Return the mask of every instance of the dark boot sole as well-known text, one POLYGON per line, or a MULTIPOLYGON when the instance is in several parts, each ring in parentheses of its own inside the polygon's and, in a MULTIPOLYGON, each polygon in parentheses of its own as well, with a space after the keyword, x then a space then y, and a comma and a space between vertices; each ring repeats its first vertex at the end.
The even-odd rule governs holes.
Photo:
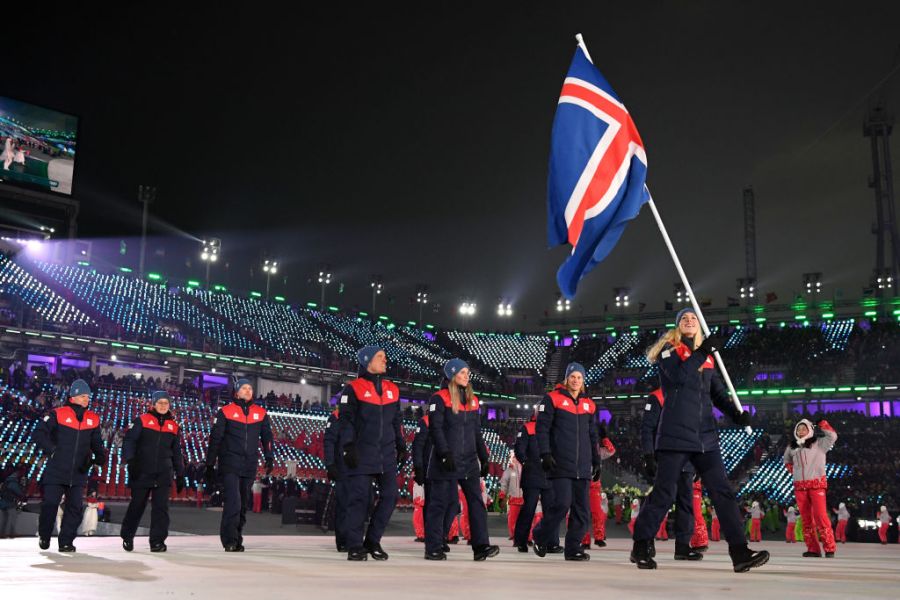
POLYGON ((734 566, 734 572, 739 573, 746 572, 753 568, 756 568, 762 566, 768 562, 770 557, 768 552, 765 552, 759 556, 755 559, 747 563, 742 564, 734 566))

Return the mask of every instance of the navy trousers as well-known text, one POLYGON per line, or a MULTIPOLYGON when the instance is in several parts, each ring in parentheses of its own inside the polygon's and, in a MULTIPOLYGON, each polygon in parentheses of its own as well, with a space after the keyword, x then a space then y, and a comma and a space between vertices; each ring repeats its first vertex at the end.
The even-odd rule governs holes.
POLYGON ((676 508, 675 523, 675 535, 676 543, 685 545, 689 545, 694 533, 695 527, 695 522, 693 512, 693 471, 681 472, 681 476, 677 480, 675 503, 676 508))
MULTIPOLYGON (((448 539, 450 530, 452 526, 453 521, 460 512, 461 508, 458 501, 458 496, 455 489, 451 489, 452 497, 448 498, 446 504, 446 509, 443 520, 443 539, 448 539)), ((425 501, 423 509, 423 518, 427 532, 427 524, 429 516, 428 505, 430 497, 436 493, 435 489, 432 484, 433 480, 427 479, 424 485, 425 495, 425 501)), ((441 488, 444 493, 448 493, 446 489, 441 488)))
POLYGON ((346 546, 346 515, 347 493, 346 478, 342 478, 336 481, 333 489, 335 505, 335 535, 336 545, 341 546, 346 546))
POLYGON ((381 539, 395 507, 398 493, 396 470, 381 474, 371 475, 355 475, 346 477, 346 492, 345 519, 346 527, 344 531, 346 544, 350 549, 363 547, 364 543, 378 544, 381 539), (373 481, 379 487, 380 495, 367 528, 364 533, 365 520, 367 516, 373 481))
POLYGON ((151 546, 164 543, 167 538, 170 521, 168 507, 169 487, 158 486, 154 488, 132 488, 132 497, 123 520, 120 535, 122 539, 127 540, 133 539, 147 504, 148 498, 152 497, 149 542, 151 546))
POLYGON ((642 508, 635 523, 633 538, 636 542, 653 540, 665 514, 672 505, 684 465, 688 462, 692 463, 709 494, 718 516, 722 532, 729 545, 745 545, 746 541, 743 525, 737 503, 726 474, 720 452, 718 448, 705 452, 680 452, 659 450, 656 454, 658 469, 653 492, 642 508))
MULTIPOLYGON (((538 488, 523 488, 523 497, 524 501, 516 521, 514 532, 514 545, 518 546, 527 544, 538 501, 542 502, 542 509, 546 511, 553 503, 553 487, 544 489, 538 488)), ((557 527, 550 545, 556 547, 559 543, 559 529, 557 527)))
POLYGON ((43 499, 41 505, 39 519, 39 537, 46 540, 51 537, 59 506, 64 494, 65 500, 63 516, 58 537, 59 546, 71 545, 76 536, 78 528, 82 520, 84 487, 63 485, 48 484, 43 486, 43 499))
POLYGON ((581 551, 581 542, 590 525, 589 490, 590 479, 554 478, 550 480, 553 487, 554 498, 550 507, 544 507, 544 517, 535 529, 534 534, 535 543, 547 547, 554 545, 554 538, 558 540, 559 527, 569 513, 569 520, 565 540, 565 555, 570 556, 581 551))
POLYGON ((243 477, 234 473, 225 473, 222 477, 224 492, 222 519, 220 529, 220 538, 223 546, 234 544, 242 544, 242 533, 246 520, 246 514, 251 505, 251 487, 255 477, 243 477))
POLYGON ((441 550, 449 528, 447 517, 448 511, 458 505, 457 484, 461 488, 466 499, 472 548, 490 544, 487 528, 487 516, 481 490, 480 478, 473 477, 459 480, 431 480, 432 497, 429 501, 426 492, 425 537, 426 552, 433 553, 441 550))

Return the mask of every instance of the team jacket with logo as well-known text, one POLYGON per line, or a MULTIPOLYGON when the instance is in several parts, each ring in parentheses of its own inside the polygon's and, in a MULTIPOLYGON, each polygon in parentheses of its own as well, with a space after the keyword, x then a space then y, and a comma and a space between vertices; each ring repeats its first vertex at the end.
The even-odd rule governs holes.
POLYGON ((402 434, 399 389, 395 384, 378 376, 366 373, 344 386, 339 401, 340 440, 342 445, 355 444, 359 463, 356 468, 346 467, 346 475, 369 475, 395 472, 397 468, 397 446, 404 443, 402 434))
POLYGON ((792 474, 795 490, 820 489, 827 489, 826 468, 826 454, 834 445, 838 437, 836 432, 827 421, 821 420, 818 425, 821 437, 814 437, 799 445, 794 441, 786 447, 783 459, 786 467, 792 474))
POLYGON ((554 390, 545 395, 539 407, 536 425, 536 435, 541 456, 550 452, 556 462, 556 467, 547 475, 551 478, 589 479, 592 474, 592 466, 600 464, 599 439, 596 418, 596 405, 586 394, 574 399, 563 385, 558 385, 554 390))
POLYGON ((461 402, 458 413, 454 414, 449 390, 445 387, 429 399, 428 414, 430 423, 429 436, 433 445, 428 470, 428 478, 443 480, 457 480, 480 476, 480 465, 489 459, 487 448, 483 438, 480 425, 479 400, 474 395, 471 402, 461 402), (448 453, 452 455, 456 471, 447 471, 442 468, 440 458, 448 453))
POLYGON ((713 356, 701 352, 689 350, 685 344, 674 346, 666 345, 661 353, 658 361, 661 386, 665 400, 661 413, 656 439, 656 450, 664 450, 688 452, 704 452, 718 448, 718 433, 713 411, 713 405, 733 419, 739 416, 734 403, 729 399, 725 387, 716 371, 713 356))
POLYGON ((323 451, 324 461, 326 465, 335 465, 340 479, 345 468, 342 457, 339 436, 339 412, 336 408, 328 417, 323 438, 323 451))
POLYGON ((50 458, 45 467, 41 480, 42 484, 57 485, 86 486, 87 474, 80 472, 84 464, 92 455, 99 462, 105 462, 105 453, 99 429, 100 419, 98 414, 73 404, 68 404, 53 410, 38 423, 32 435, 33 440, 50 458))
POLYGON ((412 452, 414 468, 423 470, 427 472, 432 446, 429 434, 429 417, 426 415, 419 419, 412 445, 412 452))
MULTIPOLYGON (((646 401, 645 408, 640 430, 642 451, 646 454, 651 454, 655 453, 655 446, 659 422, 662 409, 665 403, 665 399, 662 392, 662 388, 658 388, 649 394, 646 401)), ((689 473, 694 473, 694 466, 688 461, 682 469, 682 472, 689 473)))
POLYGON ((123 457, 126 463, 135 460, 131 474, 136 478, 129 482, 130 487, 166 487, 171 485, 173 473, 178 477, 183 476, 184 468, 179 431, 179 426, 170 413, 160 415, 151 411, 135 418, 124 439, 123 446, 123 457))
POLYGON ((255 477, 259 464, 259 448, 262 444, 263 454, 267 460, 273 459, 273 436, 270 421, 264 408, 251 402, 246 404, 236 401, 219 409, 215 418, 210 436, 206 462, 210 466, 217 461, 221 473, 237 474, 242 477, 255 477))
POLYGON ((548 489, 551 485, 541 464, 541 459, 536 434, 536 421, 531 421, 524 424, 517 435, 514 450, 516 458, 523 466, 521 488, 548 489))

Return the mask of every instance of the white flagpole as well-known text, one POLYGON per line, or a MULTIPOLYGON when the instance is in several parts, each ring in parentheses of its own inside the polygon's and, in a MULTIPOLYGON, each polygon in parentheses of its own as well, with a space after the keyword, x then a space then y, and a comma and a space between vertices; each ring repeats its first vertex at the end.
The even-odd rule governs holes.
MULTIPOLYGON (((659 213, 651 196, 648 202, 658 227, 676 268, 700 324, 705 337, 709 337, 710 331, 696 298, 659 213)), ((731 398, 739 412, 743 412, 743 408, 728 372, 717 349, 714 356, 731 398)), ((579 45, 590 62, 593 63, 582 36, 579 32, 575 37, 579 45)), ((747 434, 752 433, 752 428, 748 426, 744 428, 747 434)))

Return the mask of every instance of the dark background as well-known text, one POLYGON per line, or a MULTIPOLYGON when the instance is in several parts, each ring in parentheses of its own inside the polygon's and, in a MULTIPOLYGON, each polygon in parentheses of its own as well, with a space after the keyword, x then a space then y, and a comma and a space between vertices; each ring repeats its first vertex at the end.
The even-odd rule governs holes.
MULTIPOLYGON (((465 324, 507 329, 532 328, 556 300, 555 273, 567 250, 547 250, 545 200, 549 135, 558 94, 581 30, 595 62, 633 114, 648 150, 650 187, 698 293, 722 306, 744 272, 742 189, 752 183, 757 199, 759 287, 788 301, 801 290, 803 271, 823 271, 826 295, 858 296, 874 268, 873 193, 867 186, 872 161, 861 123, 881 79, 890 109, 897 108, 900 2, 599 2, 576 3, 442 3, 407 7, 343 8, 246 4, 213 9, 58 13, 46 11, 6 21, 9 55, 0 78, 0 93, 76 114, 81 118, 74 193, 82 203, 79 236, 128 243, 121 264, 136 266, 140 220, 137 185, 156 185, 147 268, 196 279, 203 275, 196 238, 215 234, 223 239, 223 261, 213 269, 212 280, 236 289, 264 289, 261 258, 277 258, 283 267, 271 290, 295 302, 319 301, 318 285, 310 282, 322 262, 330 263, 345 292, 329 287, 328 303, 369 310, 369 275, 382 273, 387 288, 377 310, 401 319, 416 319, 415 284, 427 283, 442 312, 425 316, 429 322, 460 325, 455 308, 463 295, 479 302, 479 316, 465 324), (503 322, 493 313, 500 296, 513 301, 517 315, 503 322)), ((648 311, 662 309, 677 276, 646 207, 611 255, 580 285, 574 312, 597 315, 611 299, 613 286, 627 285, 648 311)))

